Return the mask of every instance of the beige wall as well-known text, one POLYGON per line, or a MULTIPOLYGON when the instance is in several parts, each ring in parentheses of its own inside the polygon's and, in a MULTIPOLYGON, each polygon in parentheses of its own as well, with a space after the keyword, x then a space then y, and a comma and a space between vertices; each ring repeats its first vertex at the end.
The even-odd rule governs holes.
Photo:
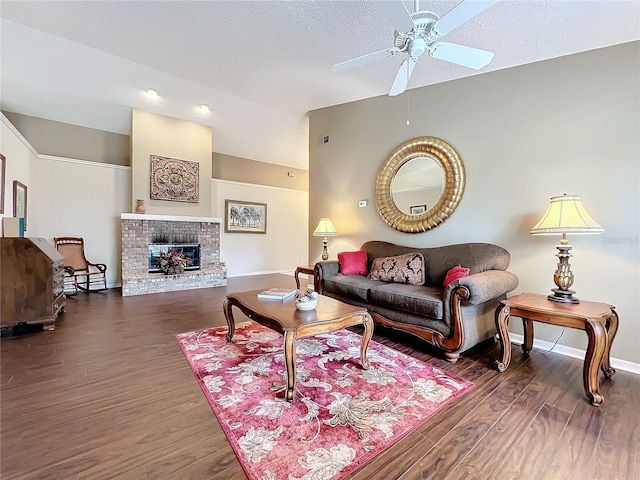
POLYGON ((212 172, 213 178, 232 181, 308 191, 309 179, 308 171, 281 166, 213 152, 212 157, 212 172))
POLYGON ((211 168, 212 132, 210 127, 180 120, 140 110, 134 108, 132 116, 131 151, 132 165, 132 198, 131 211, 133 211, 137 199, 144 199, 146 203, 146 213, 189 216, 211 216, 211 168), (199 163, 199 204, 150 199, 150 155, 186 160, 199 163))
POLYGON ((38 153, 52 156, 81 159, 91 161, 126 166, 130 165, 130 155, 129 136, 44 119, 10 112, 3 112, 9 120, 21 134, 38 153))
MULTIPOLYGON (((471 241, 487 241, 505 246, 512 254, 511 270, 521 278, 518 291, 547 293, 553 285, 557 237, 531 236, 528 231, 544 212, 552 195, 580 194, 586 209, 607 230, 603 236, 570 236, 573 252, 572 267, 576 278, 574 286, 580 298, 613 303, 621 316, 620 327, 611 355, 625 361, 640 363, 640 254, 639 243, 640 197, 639 139, 640 123, 640 42, 625 44, 413 90, 396 97, 383 96, 310 112, 310 232, 321 216, 330 215, 340 235, 329 240, 330 257, 335 258, 339 251, 358 248, 365 240, 385 240, 409 246, 432 246, 471 241), (454 145, 464 162, 468 184, 459 208, 450 219, 436 229, 420 234, 405 234, 389 228, 376 211, 374 193, 376 174, 388 154, 400 143, 423 134, 439 137, 454 145), (358 208, 358 200, 369 199, 369 207, 358 208), (329 144, 320 142, 324 135, 330 135, 329 144)), ((566 330, 558 344, 584 350, 587 344, 585 332, 566 330)), ((559 327, 536 325, 536 338, 552 343, 562 334, 559 327)), ((309 236, 311 260, 319 260, 322 239, 309 236)), ((427 59, 415 68, 437 68, 436 61, 427 59)), ((517 322, 511 322, 513 331, 522 332, 517 322)))
MULTIPOLYGON (((81 159, 96 162, 127 166, 131 166, 131 157, 130 136, 97 130, 15 113, 2 111, 11 123, 39 154, 65 158, 81 159)), ((308 171, 219 153, 212 151, 212 177, 217 179, 301 190, 308 190, 308 171)))

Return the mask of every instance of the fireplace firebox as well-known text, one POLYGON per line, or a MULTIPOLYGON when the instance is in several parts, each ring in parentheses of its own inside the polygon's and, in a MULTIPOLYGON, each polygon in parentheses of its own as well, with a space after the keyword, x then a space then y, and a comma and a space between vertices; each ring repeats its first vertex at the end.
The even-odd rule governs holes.
POLYGON ((191 261, 185 268, 185 270, 200 270, 200 244, 149 244, 149 264, 148 269, 149 273, 154 273, 161 272, 160 268, 156 265, 156 260, 160 255, 162 253, 167 253, 174 250, 181 253, 186 257, 191 259, 191 261))

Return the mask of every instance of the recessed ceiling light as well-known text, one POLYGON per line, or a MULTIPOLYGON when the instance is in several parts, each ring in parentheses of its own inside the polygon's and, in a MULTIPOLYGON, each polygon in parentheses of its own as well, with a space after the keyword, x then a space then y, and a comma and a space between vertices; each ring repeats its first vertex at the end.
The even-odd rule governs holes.
POLYGON ((145 92, 148 98, 152 100, 155 100, 159 98, 159 94, 158 94, 157 90, 153 89, 147 89, 145 92))
POLYGON ((197 106, 198 111, 202 114, 208 114, 210 111, 209 107, 205 104, 200 104, 202 105, 197 106))

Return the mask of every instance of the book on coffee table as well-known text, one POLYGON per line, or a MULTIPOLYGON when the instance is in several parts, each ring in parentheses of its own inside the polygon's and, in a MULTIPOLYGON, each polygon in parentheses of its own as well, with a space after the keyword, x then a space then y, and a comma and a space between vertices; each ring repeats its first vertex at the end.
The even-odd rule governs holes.
POLYGON ((257 294, 258 298, 264 299, 268 299, 283 300, 288 298, 294 295, 297 289, 281 288, 272 288, 259 293, 257 294))
POLYGON ((262 292, 258 293, 258 298, 265 298, 273 300, 284 300, 292 296, 296 293, 296 288, 271 288, 262 292))

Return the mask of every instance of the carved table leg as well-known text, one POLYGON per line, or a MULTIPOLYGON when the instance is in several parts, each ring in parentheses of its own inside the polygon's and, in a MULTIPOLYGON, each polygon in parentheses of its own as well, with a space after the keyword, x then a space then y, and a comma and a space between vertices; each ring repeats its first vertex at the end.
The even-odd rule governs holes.
POLYGON ((366 355, 368 345, 372 337, 373 333, 373 321, 371 316, 367 313, 363 318, 364 333, 362 341, 361 350, 361 364, 363 369, 368 370, 370 365, 366 355))
POLYGON ((495 320, 496 328, 499 334, 500 342, 500 359, 495 361, 495 366, 499 372, 504 372, 509 366, 511 358, 511 346, 509 338, 508 328, 507 327, 510 314, 510 308, 501 304, 497 309, 495 313, 495 320))
POLYGON ((610 362, 610 349, 618 329, 618 323, 619 319, 617 313, 613 309, 610 316, 607 319, 606 323, 606 327, 608 334, 608 341, 601 365, 602 370, 607 377, 611 377, 616 373, 615 369, 611 367, 610 362))
POLYGON ((583 368, 583 382, 586 394, 592 405, 597 406, 603 402, 604 398, 599 392, 599 380, 598 375, 605 351, 607 350, 609 341, 606 329, 600 321, 586 321, 586 330, 588 337, 588 345, 583 368))
POLYGON ((226 336, 227 341, 231 341, 234 335, 235 331, 235 324, 232 311, 232 306, 227 298, 223 303, 223 309, 226 320, 228 327, 228 332, 226 336))
POLYGON ((532 348, 533 344, 534 333, 533 322, 532 320, 527 318, 523 318, 524 339, 524 343, 522 344, 522 348, 525 355, 528 355, 532 348))
POLYGON ((297 290, 300 290, 300 281, 299 279, 300 269, 298 268, 297 267, 294 273, 294 277, 296 284, 296 286, 297 290))
POLYGON ((296 338, 294 332, 286 331, 284 335, 284 345, 285 367, 286 387, 285 396, 285 400, 291 402, 294 397, 294 393, 296 377, 296 338))

